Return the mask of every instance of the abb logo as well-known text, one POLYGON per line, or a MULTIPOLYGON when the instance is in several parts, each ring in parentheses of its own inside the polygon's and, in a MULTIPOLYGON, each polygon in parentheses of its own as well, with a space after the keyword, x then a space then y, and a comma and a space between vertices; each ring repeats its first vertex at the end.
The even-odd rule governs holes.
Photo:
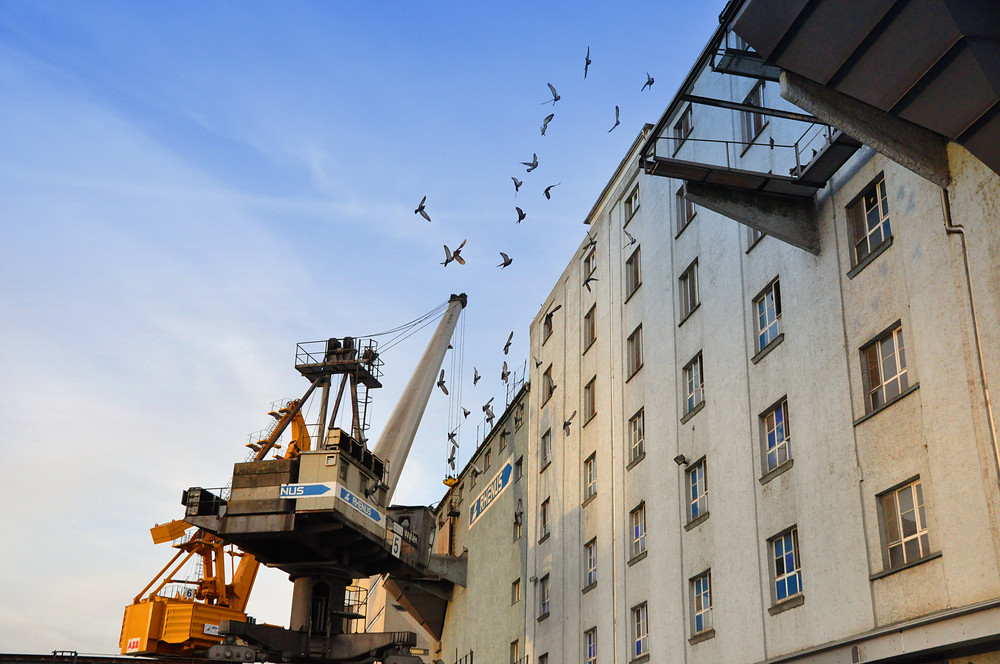
POLYGON ((127 643, 126 652, 129 653, 138 652, 140 648, 141 642, 141 637, 134 637, 129 639, 127 643))

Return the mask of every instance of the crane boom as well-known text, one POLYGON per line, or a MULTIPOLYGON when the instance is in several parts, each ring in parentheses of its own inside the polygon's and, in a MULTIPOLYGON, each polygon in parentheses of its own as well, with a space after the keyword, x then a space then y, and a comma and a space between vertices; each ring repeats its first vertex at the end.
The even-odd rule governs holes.
POLYGON ((433 336, 385 425, 373 451, 375 455, 386 462, 387 469, 385 483, 389 486, 386 499, 387 504, 392 497, 431 393, 435 385, 435 377, 441 365, 451 337, 461 312, 468 302, 465 294, 451 296, 449 304, 436 329, 433 336))

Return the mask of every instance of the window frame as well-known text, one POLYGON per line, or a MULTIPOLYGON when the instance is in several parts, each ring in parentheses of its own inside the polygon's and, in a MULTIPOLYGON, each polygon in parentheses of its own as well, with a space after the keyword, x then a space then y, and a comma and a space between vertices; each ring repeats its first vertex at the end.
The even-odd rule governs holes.
POLYGON ((624 204, 624 212, 625 224, 628 223, 639 209, 639 185, 636 183, 629 194, 625 199, 624 204))
POLYGON ((745 224, 747 245, 746 254, 767 234, 758 229, 745 224))
POLYGON ((680 312, 681 314, 678 325, 682 324, 697 309, 700 304, 700 296, 698 278, 698 258, 696 257, 681 274, 678 278, 680 312))
POLYGON ((589 629, 584 632, 584 664, 597 664, 597 630, 596 626, 589 629))
POLYGON ((625 301, 628 301, 635 293, 642 284, 641 269, 641 246, 637 246, 625 261, 625 278, 624 282, 625 290, 625 301))
POLYGON ((682 184, 677 190, 675 194, 675 220, 676 226, 675 239, 678 238, 696 217, 697 211, 695 204, 685 197, 686 185, 682 184))
POLYGON ((631 608, 631 616, 632 618, 630 628, 632 646, 630 652, 633 660, 648 654, 649 652, 649 638, 648 605, 647 601, 636 605, 631 608))
POLYGON ((689 465, 685 474, 687 494, 686 499, 688 524, 708 515, 709 511, 707 480, 707 469, 706 456, 689 465))
POLYGON ((521 598, 521 579, 520 577, 511 583, 511 605, 517 604, 521 598))
POLYGON ((627 376, 626 382, 636 375, 643 366, 642 331, 642 324, 640 323, 627 338, 626 345, 627 376))
POLYGON ((756 332, 755 333, 755 346, 756 352, 760 352, 777 339, 782 334, 780 321, 782 313, 780 282, 780 276, 776 276, 773 280, 766 285, 752 300, 756 332))
POLYGON ((597 493, 596 453, 596 450, 586 458, 583 464, 583 494, 585 503, 598 494, 597 493))
POLYGON ((551 363, 542 374, 542 406, 544 407, 552 397, 555 389, 555 384, 551 375, 553 366, 551 363))
POLYGON ((684 416, 694 413, 705 400, 704 391, 704 365, 702 352, 700 351, 682 368, 683 384, 682 392, 684 396, 684 416))
POLYGON ((763 476, 766 476, 792 461, 791 447, 790 420, 788 410, 787 394, 759 414, 763 476), (773 426, 768 420, 773 415, 773 426), (773 451, 774 464, 772 465, 772 453, 773 451), (780 412, 780 424, 777 416, 780 412), (779 425, 781 438, 779 439, 779 425), (774 435, 772 445, 772 431, 774 435))
POLYGON ((547 497, 540 503, 539 518, 539 527, 540 529, 539 542, 543 541, 551 535, 551 511, 551 497, 547 497))
POLYGON ((584 569, 585 573, 584 582, 584 588, 588 589, 597 584, 597 553, 596 544, 597 538, 595 537, 584 544, 584 569))
POLYGON ((520 659, 519 655, 520 645, 519 639, 516 639, 510 643, 510 664, 520 664, 520 659))
POLYGON ((794 600, 804 593, 801 576, 802 566, 797 526, 793 526, 768 539, 769 563, 771 575, 771 591, 773 605, 777 606, 794 600), (789 572, 789 553, 785 547, 791 544, 791 562, 793 566, 789 572), (795 592, 789 592, 789 582, 794 579, 795 592), (777 544, 781 542, 781 552, 779 556, 777 544), (780 590, 784 583, 784 597, 780 590))
POLYGON ((552 436, 551 427, 541 434, 539 447, 540 459, 540 472, 544 472, 544 471, 552 461, 552 443, 551 445, 552 436))
POLYGON ((711 574, 711 570, 709 569, 689 579, 691 618, 691 633, 692 637, 708 633, 713 627, 712 614, 713 604, 711 574), (707 607, 705 604, 707 598, 707 607))
POLYGON ((583 422, 584 426, 592 420, 597 415, 596 406, 596 375, 584 386, 583 399, 583 422))
POLYGON ((876 499, 882 542, 883 571, 892 571, 899 570, 930 558, 933 554, 930 545, 926 514, 926 502, 923 495, 922 481, 919 475, 876 495, 876 499), (915 533, 906 536, 902 513, 906 512, 900 509, 900 494, 908 490, 911 495, 911 509, 906 511, 914 513, 915 533), (907 544, 910 542, 917 542, 917 557, 907 558, 907 544), (894 564, 893 548, 898 546, 902 559, 894 564), (888 499, 892 499, 892 514, 887 513, 888 499))
POLYGON ((629 429, 629 463, 632 464, 645 457, 644 434, 645 425, 644 420, 644 407, 640 407, 638 411, 630 418, 628 423, 629 429))
POLYGON ((583 355, 587 352, 596 341, 596 303, 594 303, 584 316, 583 323, 583 355))
POLYGON ((585 280, 593 274, 596 270, 597 265, 596 256, 596 247, 591 247, 585 255, 582 262, 583 266, 582 270, 583 274, 583 279, 585 280))
POLYGON ((694 127, 693 120, 693 105, 689 103, 679 116, 672 129, 672 134, 674 149, 674 156, 684 144, 692 132, 694 127))
POLYGON ((643 501, 630 511, 630 544, 629 548, 630 556, 629 560, 635 560, 647 551, 647 535, 646 518, 645 501, 643 501))
POLYGON ((891 218, 889 212, 884 172, 880 173, 867 185, 859 193, 846 207, 850 240, 851 264, 853 268, 861 268, 875 258, 892 241, 891 218), (873 210, 878 214, 878 220, 875 227, 869 227, 869 215, 873 210), (869 195, 874 195, 874 207, 869 207, 869 195), (870 240, 877 232, 880 239, 874 243, 870 240), (864 252, 859 254, 859 246, 864 242, 864 252))
MULTIPOLYGON (((768 124, 767 116, 762 113, 746 111, 741 111, 741 128, 744 144, 743 153, 754 144, 768 124)), ((743 104, 760 108, 765 107, 765 81, 762 79, 756 83, 744 99, 743 104)))
POLYGON ((906 350, 901 321, 898 320, 860 348, 860 354, 866 413, 873 413, 883 409, 907 394, 911 387, 909 372, 906 359, 906 350), (896 373, 887 380, 884 373, 886 358, 883 345, 888 340, 892 340, 892 355, 896 373), (896 393, 891 397, 886 397, 887 386, 896 382, 896 393), (879 385, 872 387, 873 370, 877 370, 879 385), (876 403, 873 395, 877 392, 881 392, 881 403, 876 403), (872 361, 872 351, 874 351, 874 365, 872 361))
POLYGON ((539 620, 545 618, 550 614, 551 606, 551 602, 550 575, 547 573, 539 579, 539 601, 538 608, 539 612, 538 617, 539 620))

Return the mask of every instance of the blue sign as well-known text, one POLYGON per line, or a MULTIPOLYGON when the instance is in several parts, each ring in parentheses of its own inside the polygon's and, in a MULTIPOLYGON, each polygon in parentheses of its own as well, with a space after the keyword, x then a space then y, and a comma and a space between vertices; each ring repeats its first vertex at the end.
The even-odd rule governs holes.
POLYGON ((360 513, 376 523, 382 523, 382 514, 374 507, 344 487, 337 485, 338 489, 338 497, 360 513))
POLYGON ((513 457, 510 457, 484 488, 472 504, 469 512, 470 516, 469 526, 471 527, 491 506, 495 500, 506 488, 510 483, 513 476, 513 457))
POLYGON ((306 484, 291 484, 281 485, 280 490, 280 498, 285 499, 289 499, 313 497, 321 496, 331 491, 336 485, 331 485, 324 483, 308 483, 306 484))

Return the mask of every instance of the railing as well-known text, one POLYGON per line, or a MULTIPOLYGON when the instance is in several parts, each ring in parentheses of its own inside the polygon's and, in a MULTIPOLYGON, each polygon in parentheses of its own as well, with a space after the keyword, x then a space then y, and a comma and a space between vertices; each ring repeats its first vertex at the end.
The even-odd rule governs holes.
POLYGON ((473 664, 473 657, 474 651, 470 649, 470 651, 465 655, 461 657, 456 656, 455 664, 473 664))
POLYGON ((359 362, 364 366, 372 376, 378 379, 381 375, 381 368, 384 364, 378 353, 378 342, 373 338, 364 338, 345 337, 298 343, 296 347, 295 360, 295 366, 302 366, 359 362))

